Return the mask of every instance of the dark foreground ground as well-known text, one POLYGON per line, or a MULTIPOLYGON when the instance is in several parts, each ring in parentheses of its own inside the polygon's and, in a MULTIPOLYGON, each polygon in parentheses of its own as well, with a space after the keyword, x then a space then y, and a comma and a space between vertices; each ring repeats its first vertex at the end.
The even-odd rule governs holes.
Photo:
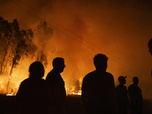
MULTIPOLYGON (((73 95, 69 95, 68 97, 67 95, 66 109, 66 113, 69 114, 85 114, 81 104, 80 97, 80 96, 73 95)), ((16 104, 15 100, 15 96, 8 96, 0 95, 0 114, 14 114, 14 112, 16 104)), ((152 101, 144 100, 144 105, 143 114, 152 114, 152 101)))

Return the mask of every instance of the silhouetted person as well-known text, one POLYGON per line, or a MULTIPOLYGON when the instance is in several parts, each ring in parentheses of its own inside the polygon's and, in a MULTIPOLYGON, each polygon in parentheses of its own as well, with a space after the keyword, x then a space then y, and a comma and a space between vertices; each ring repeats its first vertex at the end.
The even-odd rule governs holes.
POLYGON ((118 78, 119 84, 116 88, 116 92, 118 101, 119 110, 119 114, 128 114, 128 109, 129 103, 127 88, 127 87, 123 85, 126 84, 126 79, 125 78, 127 77, 121 76, 118 78))
POLYGON ((96 68, 96 70, 87 74, 84 78, 83 80, 82 87, 82 95, 81 100, 82 98, 82 104, 84 108, 85 109, 87 114, 117 114, 118 112, 117 101, 116 97, 116 93, 115 88, 113 75, 107 72, 106 73, 107 66, 107 62, 108 58, 105 55, 101 54, 97 54, 94 58, 94 64, 96 68))
POLYGON ((65 114, 65 102, 66 96, 65 85, 64 81, 61 76, 60 73, 63 72, 64 68, 65 68, 64 59, 60 57, 58 57, 54 59, 53 62, 53 68, 48 74, 46 78, 46 80, 49 86, 50 93, 50 97, 53 103, 52 106, 53 106, 52 110, 54 114, 65 114))
POLYGON ((139 81, 137 77, 133 77, 133 84, 128 87, 128 90, 130 101, 131 114, 142 114, 143 101, 142 92, 139 86, 138 85, 139 81))
POLYGON ((17 98, 17 102, 20 109, 18 113, 21 114, 48 114, 49 96, 48 87, 46 81, 43 79, 42 78, 44 75, 44 68, 41 62, 37 61, 31 64, 29 68, 29 78, 28 78, 21 82, 19 89, 16 96, 17 98))
POLYGON ((152 55, 152 38, 151 38, 148 43, 148 46, 150 54, 152 55))
MULTIPOLYGON (((152 38, 151 38, 148 43, 148 46, 150 54, 152 55, 152 38)), ((151 77, 152 75, 152 69, 151 71, 151 77)))

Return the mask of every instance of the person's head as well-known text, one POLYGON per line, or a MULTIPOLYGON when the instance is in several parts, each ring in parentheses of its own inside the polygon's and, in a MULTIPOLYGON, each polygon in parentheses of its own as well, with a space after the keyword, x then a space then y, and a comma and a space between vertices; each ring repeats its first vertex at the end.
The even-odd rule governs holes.
POLYGON ((40 78, 44 76, 44 67, 42 63, 38 61, 36 61, 32 63, 29 68, 30 77, 35 77, 40 78))
POLYGON ((53 68, 57 70, 59 73, 63 72, 64 68, 66 67, 64 63, 64 59, 60 57, 58 57, 54 59, 52 65, 53 63, 53 68))
POLYGON ((122 84, 126 84, 126 77, 128 76, 119 76, 118 79, 119 83, 122 84))
POLYGON ((148 46, 150 54, 152 55, 152 38, 151 38, 148 43, 148 46))
POLYGON ((137 85, 139 82, 138 77, 133 77, 133 83, 137 85))
POLYGON ((97 70, 101 70, 106 71, 107 67, 107 61, 108 59, 106 55, 102 54, 98 54, 92 59, 94 60, 94 64, 97 70))

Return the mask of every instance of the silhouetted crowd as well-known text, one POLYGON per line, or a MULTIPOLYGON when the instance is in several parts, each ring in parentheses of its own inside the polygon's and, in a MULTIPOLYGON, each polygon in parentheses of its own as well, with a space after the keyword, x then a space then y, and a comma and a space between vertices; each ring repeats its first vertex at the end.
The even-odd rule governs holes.
MULTIPOLYGON (((142 114, 143 101, 142 94, 140 87, 138 85, 138 81, 139 83, 138 77, 133 77, 133 84, 128 87, 125 86, 126 82, 126 76, 120 76, 118 79, 119 85, 115 87, 114 79, 112 73, 106 72, 108 59, 106 55, 102 54, 97 54, 93 59, 96 70, 89 73, 84 77, 82 84, 82 93, 81 97, 82 105, 86 114, 128 114, 129 109, 132 114, 142 114)), ((29 78, 28 78, 21 82, 19 89, 16 96, 17 100, 17 108, 16 113, 19 114, 66 114, 65 106, 66 100, 66 96, 65 83, 61 75, 64 70, 65 66, 64 59, 61 57, 57 57, 52 61, 53 68, 47 75, 46 80, 42 79, 45 71, 42 63, 38 61, 32 63, 29 68, 29 78)))
POLYGON ((131 113, 132 114, 142 114, 143 100, 142 93, 140 87, 138 85, 139 82, 138 77, 133 77, 133 84, 132 84, 128 87, 128 91, 127 88, 124 84, 126 84, 126 76, 121 76, 118 78, 119 84, 120 85, 116 86, 116 90, 117 98, 118 102, 119 114, 128 114, 128 111, 130 107, 131 113))

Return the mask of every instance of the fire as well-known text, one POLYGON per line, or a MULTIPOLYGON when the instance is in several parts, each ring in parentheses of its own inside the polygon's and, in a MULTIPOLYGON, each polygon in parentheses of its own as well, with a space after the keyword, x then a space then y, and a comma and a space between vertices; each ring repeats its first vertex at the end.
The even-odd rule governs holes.
POLYGON ((81 90, 77 90, 79 91, 75 90, 75 87, 72 88, 70 89, 71 88, 66 88, 67 92, 67 95, 81 95, 81 90))
POLYGON ((5 86, 3 82, 4 81, 0 81, 0 94, 5 94, 5 86))
MULTIPOLYGON (((9 85, 7 89, 7 85, 5 81, 0 81, 0 94, 5 94, 7 96, 15 96, 19 88, 19 84, 17 87, 15 85, 14 88, 10 86, 9 85)), ((81 84, 77 82, 80 82, 77 80, 74 86, 69 85, 68 87, 65 87, 67 95, 81 95, 81 84)))
MULTIPOLYGON (((19 64, 14 70, 12 74, 12 76, 10 76, 10 75, 6 73, 5 75, 1 75, 2 78, 0 78, 0 94, 4 94, 8 96, 12 96, 16 95, 19 88, 20 83, 25 79, 29 77, 28 75, 28 68, 30 64, 31 62, 32 64, 32 60, 28 63, 28 65, 26 61, 22 61, 22 64, 19 64), (27 70, 25 70, 26 68, 27 70)), ((73 80, 68 77, 72 77, 69 75, 73 75, 73 72, 70 73, 72 74, 67 73, 66 75, 66 73, 62 75, 64 79, 65 83, 65 87, 67 95, 81 95, 81 86, 82 80, 81 75, 84 75, 79 72, 75 75, 77 75, 81 74, 79 75, 81 76, 74 79, 73 80)), ((49 66, 47 70, 46 68, 46 75, 45 73, 44 79, 46 78, 45 75, 46 76, 50 69, 49 66)))
POLYGON ((0 83, 1 86, 0 86, 2 90, 4 87, 2 84, 2 81, 0 81, 0 83))
POLYGON ((74 92, 70 93, 73 95, 81 95, 81 92, 76 93, 74 92))
MULTIPOLYGON (((6 96, 15 96, 17 92, 18 88, 12 89, 11 92, 7 93, 6 92, 7 87, 6 87, 3 85, 1 84, 4 82, 0 81, 0 94, 6 94, 6 96), (17 91, 14 91, 15 90, 17 91)), ((81 90, 76 90, 76 87, 73 86, 72 88, 66 88, 67 94, 68 95, 81 95, 81 90)))
POLYGON ((6 96, 15 96, 17 94, 14 94, 13 92, 9 94, 6 94, 6 96))
POLYGON ((67 95, 81 95, 81 87, 82 79, 78 79, 80 80, 76 80, 74 84, 75 85, 70 85, 67 87, 66 88, 67 95))
POLYGON ((2 81, 0 81, 0 94, 3 94, 7 96, 15 96, 17 92, 18 89, 16 88, 12 88, 11 91, 7 91, 11 89, 9 88, 7 88, 7 84, 2 81))
POLYGON ((18 85, 17 82, 12 81, 14 80, 9 80, 11 79, 10 75, 8 78, 7 75, 1 75, 1 77, 4 77, 0 79, 0 94, 3 94, 7 96, 12 96, 16 95, 16 94, 18 90, 19 86, 16 85, 18 85))

